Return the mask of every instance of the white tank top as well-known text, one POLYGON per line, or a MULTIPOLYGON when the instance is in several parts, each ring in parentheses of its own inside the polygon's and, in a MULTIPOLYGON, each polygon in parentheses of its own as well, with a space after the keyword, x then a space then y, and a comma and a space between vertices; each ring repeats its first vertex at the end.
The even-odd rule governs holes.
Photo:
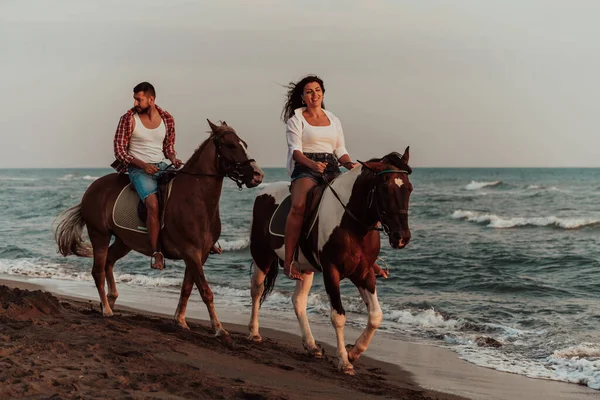
POLYGON ((309 124, 302 115, 303 124, 302 139, 302 149, 303 153, 334 153, 334 151, 338 146, 338 132, 331 120, 328 126, 314 126, 309 124))
POLYGON ((163 144, 166 134, 166 128, 162 119, 159 126, 154 129, 147 129, 143 124, 137 114, 134 114, 135 126, 129 144, 129 153, 134 157, 146 163, 157 163, 164 160, 163 144))

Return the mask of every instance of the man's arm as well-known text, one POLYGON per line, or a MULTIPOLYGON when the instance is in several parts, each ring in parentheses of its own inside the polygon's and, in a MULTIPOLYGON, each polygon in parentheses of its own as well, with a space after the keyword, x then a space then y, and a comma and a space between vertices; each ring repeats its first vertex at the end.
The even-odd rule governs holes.
POLYGON ((131 137, 131 117, 129 114, 125 114, 120 118, 115 135, 114 140, 114 154, 116 159, 126 166, 129 165, 134 157, 128 153, 129 142, 131 137))
POLYGON ((165 138, 163 144, 163 152, 168 159, 170 160, 175 167, 179 167, 182 163, 176 156, 176 152, 174 148, 176 134, 175 133, 175 124, 174 119, 169 113, 166 118, 166 122, 167 130, 165 138))

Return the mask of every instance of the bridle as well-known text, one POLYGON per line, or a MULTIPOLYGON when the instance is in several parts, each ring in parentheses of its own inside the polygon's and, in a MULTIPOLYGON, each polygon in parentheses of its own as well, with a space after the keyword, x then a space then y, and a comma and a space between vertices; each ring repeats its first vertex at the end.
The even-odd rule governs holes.
MULTIPOLYGON (((357 160, 364 168, 374 174, 374 179, 370 189, 369 190, 367 196, 367 210, 371 210, 374 203, 378 221, 381 223, 381 228, 377 227, 371 227, 363 222, 350 211, 333 188, 329 181, 325 180, 329 188, 340 203, 349 216, 362 226, 366 231, 374 230, 382 232, 388 237, 390 233, 390 228, 385 224, 384 219, 386 216, 386 212, 380 205, 380 200, 376 193, 379 182, 379 177, 386 174, 397 173, 401 173, 410 174, 410 172, 406 170, 399 170, 391 169, 380 171, 376 171, 369 167, 363 162, 357 160)), ((407 210, 399 210, 398 214, 408 214, 407 210)))
MULTIPOLYGON (((385 174, 397 173, 401 173, 410 174, 410 172, 406 170, 385 170, 377 172, 373 170, 367 166, 363 163, 359 161, 366 169, 375 174, 375 178, 367 196, 367 209, 371 209, 374 202, 378 220, 381 224, 382 228, 378 228, 382 230, 388 237, 390 233, 390 229, 388 225, 384 222, 388 213, 381 207, 380 202, 380 196, 377 196, 376 192, 378 187, 379 177, 385 174)), ((400 210, 396 213, 401 214, 408 215, 408 210, 400 210)))
MULTIPOLYGON (((228 178, 235 182, 239 189, 242 190, 244 184, 243 179, 245 175, 242 170, 247 166, 256 161, 253 159, 248 159, 242 162, 236 161, 223 155, 221 139, 223 135, 234 132, 225 132, 220 134, 213 134, 212 139, 215 146, 216 152, 215 167, 219 173, 217 174, 192 172, 181 170, 183 169, 174 170, 174 172, 198 176, 229 177, 228 178)), ((202 153, 198 155, 200 157, 202 153)), ((206 149, 205 147, 202 152, 206 149)))
POLYGON ((235 161, 224 156, 221 150, 222 149, 222 145, 220 140, 224 134, 234 132, 226 132, 214 138, 213 139, 216 149, 216 158, 217 170, 223 165, 223 161, 225 161, 225 168, 221 172, 222 175, 226 176, 235 182, 240 190, 242 190, 244 174, 242 171, 243 168, 250 165, 255 162, 255 159, 248 159, 242 162, 235 161))

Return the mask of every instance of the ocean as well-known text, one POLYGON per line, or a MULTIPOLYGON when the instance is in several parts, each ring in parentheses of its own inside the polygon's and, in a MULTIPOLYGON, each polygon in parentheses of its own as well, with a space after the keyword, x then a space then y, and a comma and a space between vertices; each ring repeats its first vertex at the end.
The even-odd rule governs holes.
MULTIPOLYGON (((409 211, 412 241, 404 250, 392 250, 383 236, 381 256, 390 267, 390 279, 378 281, 378 292, 384 315, 384 322, 375 336, 432 344, 454 350, 459 357, 477 365, 532 377, 577 383, 600 390, 600 192, 600 169, 441 169, 415 168, 411 178, 414 187, 409 211)), ((60 211, 78 203, 90 182, 112 171, 108 169, 0 169, 0 274, 11 279, 35 278, 52 282, 84 282, 94 291, 90 259, 59 256, 49 226, 60 211)), ((222 235, 220 241, 225 253, 209 258, 204 270, 215 294, 215 303, 222 308, 250 313, 249 279, 251 264, 249 249, 249 227, 253 200, 261 188, 240 190, 227 179, 221 199, 222 235)), ((132 253, 115 264, 117 287, 140 292, 157 291, 172 298, 174 312, 184 269, 183 262, 168 261, 165 271, 150 270, 147 257, 132 253)), ((274 293, 263 306, 261 314, 285 315, 291 323, 295 320, 291 300, 294 284, 280 274, 274 293)), ((349 324, 358 327, 365 326, 366 309, 352 283, 343 282, 342 291, 349 324)), ((329 303, 321 279, 317 275, 309 300, 309 319, 328 325, 329 303)), ((266 168, 263 187, 274 181, 288 180, 284 168, 266 168)), ((196 292, 191 301, 201 302, 196 292)))

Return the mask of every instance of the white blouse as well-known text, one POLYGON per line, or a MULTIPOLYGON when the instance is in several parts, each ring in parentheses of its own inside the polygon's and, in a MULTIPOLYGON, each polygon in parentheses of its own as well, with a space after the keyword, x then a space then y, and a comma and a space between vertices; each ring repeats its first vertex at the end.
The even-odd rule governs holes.
POLYGON ((312 126, 307 122, 302 113, 307 108, 297 108, 294 114, 288 121, 286 127, 286 134, 288 147, 287 170, 289 175, 291 175, 295 165, 293 158, 293 151, 298 150, 304 153, 333 153, 338 159, 347 153, 341 122, 334 114, 326 110, 323 110, 331 123, 327 126, 312 126))

